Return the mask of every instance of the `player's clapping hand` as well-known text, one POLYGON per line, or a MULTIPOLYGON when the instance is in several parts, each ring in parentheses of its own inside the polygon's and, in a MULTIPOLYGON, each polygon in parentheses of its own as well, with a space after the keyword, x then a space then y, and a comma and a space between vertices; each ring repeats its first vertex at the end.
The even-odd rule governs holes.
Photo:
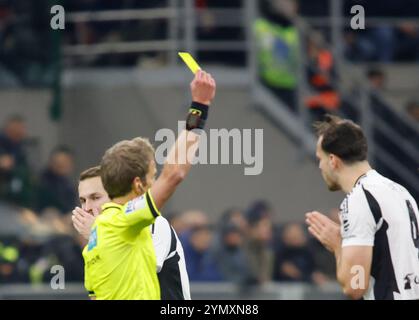
POLYGON ((86 211, 78 207, 76 207, 72 212, 72 217, 73 225, 77 231, 81 234, 83 238, 88 239, 89 239, 91 228, 96 218, 99 214, 99 212, 98 211, 94 209, 92 213, 86 211))
POLYGON ((213 100, 215 96, 216 90, 216 83, 214 79, 211 74, 204 72, 206 71, 199 70, 196 74, 194 79, 191 83, 192 100, 201 104, 210 105, 213 100))
POLYGON ((325 248, 334 253, 337 247, 341 246, 340 226, 329 218, 320 212, 314 211, 306 214, 306 222, 309 226, 308 228, 309 232, 325 246, 325 248))

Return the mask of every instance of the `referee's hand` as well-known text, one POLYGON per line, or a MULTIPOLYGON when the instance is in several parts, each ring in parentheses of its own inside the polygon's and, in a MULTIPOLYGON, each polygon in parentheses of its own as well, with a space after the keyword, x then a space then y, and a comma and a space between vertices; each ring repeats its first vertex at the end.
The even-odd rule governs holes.
POLYGON ((204 72, 206 71, 199 70, 196 74, 194 79, 191 83, 191 87, 192 99, 195 102, 202 103, 200 104, 210 105, 213 100, 215 96, 216 90, 216 83, 214 79, 211 74, 204 72))

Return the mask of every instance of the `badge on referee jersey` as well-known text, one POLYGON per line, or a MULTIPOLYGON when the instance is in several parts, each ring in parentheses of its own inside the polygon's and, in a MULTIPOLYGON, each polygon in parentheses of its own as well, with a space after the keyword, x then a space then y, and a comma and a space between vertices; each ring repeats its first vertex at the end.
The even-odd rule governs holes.
POLYGON ((132 200, 127 203, 126 207, 125 214, 129 214, 135 211, 143 209, 146 207, 146 200, 144 195, 141 195, 141 196, 132 200))
POLYGON ((97 225, 91 232, 89 238, 88 245, 88 249, 86 250, 90 251, 97 246, 97 225))

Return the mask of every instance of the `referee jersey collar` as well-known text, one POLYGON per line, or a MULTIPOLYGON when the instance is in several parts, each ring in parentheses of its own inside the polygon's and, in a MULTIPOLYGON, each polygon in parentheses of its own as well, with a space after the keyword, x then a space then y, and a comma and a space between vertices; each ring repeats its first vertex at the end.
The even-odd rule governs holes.
POLYGON ((119 204, 118 204, 114 202, 110 202, 108 203, 104 203, 106 204, 102 205, 102 212, 104 212, 110 209, 115 209, 119 210, 124 206, 119 204))

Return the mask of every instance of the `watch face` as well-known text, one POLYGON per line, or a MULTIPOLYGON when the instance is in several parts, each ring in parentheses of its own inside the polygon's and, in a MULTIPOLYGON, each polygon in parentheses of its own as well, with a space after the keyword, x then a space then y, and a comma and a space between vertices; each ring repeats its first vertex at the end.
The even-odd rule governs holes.
POLYGON ((197 114, 190 113, 187 118, 187 122, 186 124, 187 130, 192 130, 198 128, 200 128, 201 120, 200 116, 197 114))

